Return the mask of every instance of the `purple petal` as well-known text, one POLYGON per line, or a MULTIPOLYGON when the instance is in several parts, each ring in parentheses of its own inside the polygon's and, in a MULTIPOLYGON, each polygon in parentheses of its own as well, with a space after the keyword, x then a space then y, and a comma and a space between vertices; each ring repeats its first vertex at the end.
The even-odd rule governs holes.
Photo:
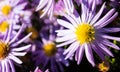
POLYGON ((76 39, 71 39, 73 40, 69 40, 60 44, 57 45, 57 47, 59 47, 67 45, 74 42, 76 39))
POLYGON ((102 28, 101 27, 100 32, 106 33, 110 32, 109 33, 115 32, 119 32, 120 30, 120 28, 102 28))
POLYGON ((16 40, 22 31, 24 26, 26 25, 24 24, 22 24, 21 28, 19 30, 12 40, 11 39, 10 44, 16 40))
POLYGON ((36 11, 41 10, 48 2, 48 0, 44 1, 45 0, 40 0, 39 4, 36 9, 36 11))
POLYGON ((28 52, 10 52, 14 55, 17 56, 23 56, 28 52))
POLYGON ((118 12, 115 13, 115 14, 106 21, 100 24, 95 28, 98 29, 99 29, 105 26, 111 22, 118 16, 118 12))
POLYGON ((61 37, 56 38, 56 42, 61 42, 74 39, 75 38, 75 34, 68 34, 68 35, 61 37))
POLYGON ((77 24, 81 23, 77 21, 75 17, 73 18, 69 15, 62 13, 63 16, 67 18, 70 22, 70 24, 71 22, 73 26, 77 26, 77 24))
POLYGON ((73 13, 74 9, 74 6, 72 0, 63 0, 66 10, 69 15, 72 13, 73 13))
POLYGON ((5 62, 6 72, 10 72, 9 65, 7 61, 5 62))
POLYGON ((12 33, 13 27, 12 21, 10 21, 10 25, 11 24, 9 28, 7 36, 4 37, 7 37, 5 40, 6 43, 8 43, 10 39, 12 33))
POLYGON ((71 49, 72 51, 72 47, 73 48, 76 46, 76 42, 72 43, 63 53, 64 55, 68 53, 71 49))
POLYGON ((43 68, 47 65, 50 59, 48 58, 46 58, 46 61, 44 63, 43 68))
POLYGON ((87 1, 83 0, 81 2, 81 4, 82 14, 81 15, 82 21, 83 23, 87 21, 86 20, 88 17, 87 13, 88 9, 86 5, 88 4, 84 3, 87 1))
POLYGON ((79 47, 76 51, 75 56, 75 60, 78 61, 78 57, 80 48, 79 47))
POLYGON ((30 43, 29 45, 28 45, 21 47, 12 49, 12 51, 22 51, 27 49, 31 47, 30 43))
POLYGON ((70 58, 78 48, 79 46, 79 42, 74 42, 73 45, 75 45, 71 48, 69 49, 71 49, 68 53, 65 58, 66 59, 70 58))
POLYGON ((43 10, 43 14, 40 16, 41 18, 45 16, 49 10, 52 11, 50 9, 52 5, 53 1, 54 0, 49 0, 48 4, 47 5, 43 10))
POLYGON ((99 49, 100 47, 99 48, 97 44, 93 45, 95 44, 92 44, 92 48, 102 60, 105 60, 105 56, 103 54, 99 49))
POLYGON ((57 36, 62 36, 73 33, 71 30, 65 29, 67 30, 58 30, 54 32, 57 32, 57 36))
POLYGON ((22 64, 22 61, 18 58, 11 54, 9 57, 9 58, 19 64, 22 64))
POLYGON ((11 5, 14 7, 21 1, 19 0, 15 1, 17 0, 7 0, 10 1, 11 5))
POLYGON ((80 64, 84 53, 84 47, 82 45, 79 50, 78 57, 77 65, 78 64, 80 64))
POLYGON ((12 45, 12 46, 16 46, 23 42, 24 41, 32 35, 32 33, 30 33, 23 38, 13 44, 12 45))
POLYGON ((11 60, 7 61, 9 62, 11 70, 11 72, 15 72, 15 70, 13 64, 11 60))
POLYGON ((113 55, 107 47, 100 43, 98 43, 98 46, 109 55, 113 57, 113 55))
POLYGON ((51 70, 52 72, 56 72, 55 68, 56 66, 55 62, 54 62, 53 58, 49 61, 51 61, 51 70))
POLYGON ((120 38, 119 37, 115 37, 106 35, 101 35, 101 37, 104 37, 102 38, 113 40, 120 41, 120 38))
POLYGON ((103 40, 102 42, 103 44, 113 48, 119 50, 120 50, 120 48, 118 46, 107 40, 103 40))
POLYGON ((16 6, 15 5, 14 11, 17 12, 19 10, 23 10, 27 4, 26 2, 21 4, 20 4, 16 6))
POLYGON ((1 63, 2 68, 2 72, 5 72, 5 65, 3 60, 1 63))
POLYGON ((105 3, 104 3, 99 11, 94 17, 91 21, 90 24, 94 24, 100 17, 104 9, 105 5, 105 3))
POLYGON ((54 2, 53 0, 51 7, 49 11, 48 12, 49 18, 51 21, 53 17, 54 7, 54 2))
POLYGON ((92 65, 93 66, 95 66, 93 55, 91 47, 86 44, 85 43, 84 49, 85 47, 85 52, 87 59, 92 65))
POLYGON ((64 72, 64 70, 62 65, 59 61, 57 64, 59 66, 60 72, 64 72))
POLYGON ((94 0, 92 3, 92 12, 94 12, 96 8, 96 1, 94 0))
POLYGON ((57 22, 61 25, 65 27, 73 30, 74 28, 74 26, 70 23, 61 19, 57 19, 57 22))
POLYGON ((100 25, 105 22, 110 18, 111 18, 111 17, 115 11, 115 9, 111 9, 107 14, 94 24, 94 26, 96 26, 100 25))

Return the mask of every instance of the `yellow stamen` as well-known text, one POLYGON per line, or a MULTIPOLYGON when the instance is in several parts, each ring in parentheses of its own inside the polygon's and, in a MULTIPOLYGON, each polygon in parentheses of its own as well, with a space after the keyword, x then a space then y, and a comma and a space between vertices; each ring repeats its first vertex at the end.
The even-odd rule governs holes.
POLYGON ((9 27, 9 26, 8 22, 4 21, 0 24, 0 32, 5 33, 9 27))
POLYGON ((45 12, 42 10, 40 10, 39 13, 41 15, 45 12))
POLYGON ((33 40, 37 38, 38 38, 39 34, 35 28, 33 27, 29 27, 28 29, 27 27, 27 31, 28 33, 32 32, 32 35, 29 37, 33 40))
POLYGON ((108 62, 104 62, 104 61, 98 65, 99 70, 102 72, 108 72, 109 68, 109 63, 108 62))
POLYGON ((4 59, 8 54, 9 52, 9 48, 8 44, 7 44, 0 40, 0 60, 4 59))
POLYGON ((87 43, 93 41, 95 38, 95 33, 94 26, 93 28, 90 24, 84 23, 81 24, 77 26, 79 27, 77 27, 75 32, 77 40, 81 43, 79 44, 82 44, 87 43))
POLYGON ((10 12, 12 8, 10 5, 6 5, 2 7, 2 10, 1 10, 4 15, 8 15, 10 12))
POLYGON ((48 56, 53 56, 56 52, 57 51, 54 43, 52 42, 50 42, 48 43, 43 46, 45 54, 48 56))

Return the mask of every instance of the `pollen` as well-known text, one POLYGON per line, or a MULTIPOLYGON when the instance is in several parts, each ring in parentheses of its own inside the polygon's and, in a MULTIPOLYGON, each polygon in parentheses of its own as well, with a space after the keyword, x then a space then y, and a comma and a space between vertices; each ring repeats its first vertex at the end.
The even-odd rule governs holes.
POLYGON ((9 45, 5 43, 1 40, 0 41, 0 60, 2 60, 8 55, 9 51, 9 45))
POLYGON ((5 33, 9 27, 9 26, 8 22, 4 21, 0 24, 0 32, 5 33))
POLYGON ((52 56, 55 55, 55 54, 57 50, 54 43, 52 42, 50 42, 48 43, 43 46, 45 54, 48 56, 52 56))
POLYGON ((31 40, 34 40, 38 38, 39 34, 35 28, 33 27, 28 27, 27 30, 28 33, 32 32, 32 35, 30 37, 31 40))
POLYGON ((2 7, 2 10, 1 10, 4 15, 8 15, 10 13, 11 9, 12 9, 10 5, 6 5, 2 7))
POLYGON ((81 24, 77 26, 75 30, 75 34, 77 39, 80 43, 81 44, 88 43, 94 40, 95 38, 95 31, 94 27, 93 27, 89 24, 85 23, 81 23, 81 24))
POLYGON ((108 62, 104 62, 104 61, 98 65, 99 70, 102 72, 108 72, 108 71, 110 67, 109 68, 109 63, 108 62))

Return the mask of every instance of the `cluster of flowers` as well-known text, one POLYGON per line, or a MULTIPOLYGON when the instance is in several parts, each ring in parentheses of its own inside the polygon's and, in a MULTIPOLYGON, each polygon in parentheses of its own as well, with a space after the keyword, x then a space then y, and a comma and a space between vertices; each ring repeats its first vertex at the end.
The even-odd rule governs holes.
MULTIPOLYGON (((93 52, 93 51, 99 56, 102 61, 106 61, 105 57, 108 56, 114 56, 110 50, 109 47, 113 48, 117 50, 120 50, 120 48, 110 40, 120 41, 120 37, 111 36, 109 33, 113 33, 118 32, 120 31, 120 27, 114 27, 108 28, 107 25, 111 23, 118 16, 118 12, 116 12, 114 8, 109 10, 106 14, 104 11, 107 3, 101 0, 0 0, 0 72, 16 72, 16 70, 14 67, 15 63, 18 67, 18 65, 22 64, 22 62, 19 58, 21 57, 19 56, 25 56, 25 54, 30 53, 31 58, 27 59, 32 61, 34 65, 34 69, 36 70, 26 71, 29 72, 33 71, 36 72, 43 72, 41 71, 49 72, 64 72, 64 66, 68 67, 69 65, 69 60, 75 60, 79 66, 85 53, 85 55, 88 61, 93 67, 96 65, 94 61, 93 52), (101 9, 97 9, 97 6, 101 7, 99 8, 101 9), (41 70, 39 68, 37 67, 41 67, 41 70)), ((117 1, 111 0, 112 2, 116 2, 117 1)), ((23 61, 24 63, 24 58, 23 61)))

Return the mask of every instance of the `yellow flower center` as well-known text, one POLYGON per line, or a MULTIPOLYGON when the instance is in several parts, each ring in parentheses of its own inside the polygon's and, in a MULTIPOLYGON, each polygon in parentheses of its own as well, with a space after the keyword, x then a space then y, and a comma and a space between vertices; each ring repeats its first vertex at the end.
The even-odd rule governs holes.
POLYGON ((80 43, 81 44, 87 43, 93 41, 95 38, 95 33, 94 26, 93 28, 90 24, 84 23, 81 24, 77 26, 79 27, 76 27, 75 34, 77 39, 80 43))
POLYGON ((9 52, 9 48, 8 44, 4 43, 1 39, 0 42, 0 60, 4 59, 8 54, 9 52))
POLYGON ((9 27, 9 26, 8 22, 4 21, 0 24, 0 32, 5 33, 9 27))
POLYGON ((102 72, 107 72, 109 69, 109 63, 108 62, 104 62, 104 61, 98 65, 99 70, 102 72))
POLYGON ((8 15, 10 12, 12 8, 10 5, 6 5, 2 7, 2 10, 1 10, 4 15, 8 15))
POLYGON ((32 32, 32 35, 30 36, 31 40, 34 40, 38 38, 39 34, 35 28, 33 27, 29 27, 28 29, 27 27, 27 31, 28 33, 32 32))
POLYGON ((57 50, 54 43, 50 42, 48 43, 43 46, 45 54, 48 56, 53 56, 56 52, 57 50))

